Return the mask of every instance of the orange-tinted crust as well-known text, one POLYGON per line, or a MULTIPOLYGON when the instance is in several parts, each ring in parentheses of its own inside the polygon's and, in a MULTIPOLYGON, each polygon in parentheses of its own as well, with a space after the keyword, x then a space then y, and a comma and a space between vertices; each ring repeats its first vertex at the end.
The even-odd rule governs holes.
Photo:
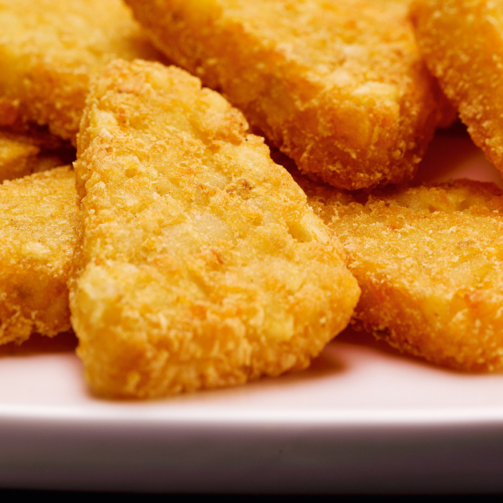
POLYGON ((72 323, 80 342, 78 352, 85 365, 87 378, 93 389, 100 395, 143 398, 243 383, 251 379, 306 368, 328 341, 348 324, 359 295, 359 288, 343 262, 341 245, 307 205, 305 195, 284 169, 273 163, 261 138, 248 134, 245 118, 216 92, 201 88, 200 81, 182 70, 151 63, 115 61, 91 89, 79 136, 76 169, 84 222, 84 240, 71 290, 72 323))

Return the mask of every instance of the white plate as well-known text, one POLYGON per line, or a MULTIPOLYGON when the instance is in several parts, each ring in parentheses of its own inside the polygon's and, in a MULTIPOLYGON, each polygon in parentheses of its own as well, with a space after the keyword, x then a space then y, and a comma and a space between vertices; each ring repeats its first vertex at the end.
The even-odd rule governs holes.
MULTIPOLYGON (((231 388, 147 402, 103 401, 92 396, 86 388, 80 362, 74 354, 75 339, 71 334, 51 340, 36 337, 24 346, 0 348, 0 472, 1 488, 26 488, 193 492, 355 492, 502 491, 503 483, 503 374, 463 374, 438 368, 416 359, 402 356, 384 344, 375 343, 369 335, 346 332, 329 345, 308 371, 231 388)), ((466 177, 502 182, 499 174, 461 130, 437 134, 419 175, 424 180, 466 177)))

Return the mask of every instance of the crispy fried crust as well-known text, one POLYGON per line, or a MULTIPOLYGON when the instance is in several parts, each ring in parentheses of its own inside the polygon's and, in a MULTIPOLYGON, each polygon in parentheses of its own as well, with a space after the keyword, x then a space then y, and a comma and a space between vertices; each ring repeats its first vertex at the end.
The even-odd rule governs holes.
POLYGON ((339 236, 348 255, 349 267, 359 282, 362 294, 355 316, 379 338, 383 338, 396 348, 425 358, 431 362, 463 370, 494 370, 503 366, 503 192, 492 184, 459 180, 451 183, 402 189, 371 195, 365 205, 358 203, 352 196, 325 188, 305 185, 311 206, 339 236))
POLYGON ((69 140, 75 140, 88 88, 90 74, 104 67, 108 62, 117 57, 132 59, 140 57, 146 59, 156 58, 158 54, 144 36, 128 10, 120 0, 0 0, 0 97, 0 114, 5 116, 0 119, 0 124, 7 124, 20 117, 23 121, 49 125, 53 133, 69 140))
POLYGON ((80 220, 75 189, 75 175, 69 167, 60 167, 47 172, 35 174, 19 180, 4 182, 0 187, 0 344, 15 341, 20 342, 28 338, 35 331, 50 337, 70 328, 67 281, 80 227, 80 220))
POLYGON ((138 61, 131 64, 119 61, 112 63, 90 93, 79 137, 76 169, 84 219, 84 239, 76 281, 71 286, 72 323, 80 342, 78 352, 85 365, 87 378, 95 392, 109 396, 148 397, 242 383, 250 379, 305 368, 331 338, 348 324, 360 290, 343 263, 341 245, 308 207, 305 196, 286 171, 272 162, 262 139, 247 133, 243 116, 215 92, 200 88, 200 81, 179 69, 138 61))
POLYGON ((177 64, 200 77, 205 85, 224 92, 230 101, 242 110, 252 125, 259 128, 285 153, 294 159, 302 171, 339 187, 354 189, 390 182, 394 183, 411 178, 437 123, 438 88, 421 60, 407 14, 409 0, 354 1, 282 0, 126 0, 157 46, 177 64))
POLYGON ((420 48, 430 69, 438 78, 441 86, 450 100, 458 108, 461 120, 468 126, 468 130, 475 143, 483 149, 488 159, 503 171, 503 69, 503 1, 473 0, 421 0, 413 3, 412 15, 420 48))

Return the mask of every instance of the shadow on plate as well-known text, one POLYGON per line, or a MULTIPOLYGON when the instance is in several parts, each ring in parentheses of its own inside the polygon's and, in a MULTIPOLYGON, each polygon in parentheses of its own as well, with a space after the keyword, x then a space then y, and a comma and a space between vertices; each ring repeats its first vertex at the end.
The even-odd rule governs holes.
POLYGON ((72 330, 53 337, 49 337, 38 334, 32 334, 28 340, 20 344, 13 342, 0 346, 0 357, 25 356, 30 356, 36 354, 61 353, 73 352, 77 349, 78 341, 72 330))
POLYGON ((364 330, 359 330, 352 327, 348 327, 330 343, 332 348, 336 348, 338 343, 354 346, 369 348, 373 351, 404 361, 409 361, 416 365, 420 365, 458 375, 469 376, 478 376, 499 374, 503 375, 503 368, 493 371, 467 371, 459 370, 429 362, 421 357, 402 352, 388 344, 385 340, 379 340, 370 333, 364 330))
POLYGON ((426 183, 445 181, 458 178, 466 178, 495 183, 503 187, 503 182, 499 170, 487 160, 482 150, 473 143, 464 125, 459 121, 447 129, 437 131, 427 150, 418 168, 416 179, 426 183))

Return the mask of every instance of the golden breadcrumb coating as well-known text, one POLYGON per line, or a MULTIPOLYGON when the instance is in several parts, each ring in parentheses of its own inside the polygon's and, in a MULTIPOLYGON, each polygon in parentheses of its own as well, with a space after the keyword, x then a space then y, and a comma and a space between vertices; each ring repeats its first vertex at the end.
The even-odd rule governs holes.
MULTIPOLYGON (((14 108, 23 121, 49 125, 52 132, 62 138, 74 141, 77 133, 91 74, 99 70, 114 58, 120 57, 126 59, 142 58, 147 59, 155 58, 157 54, 133 19, 128 8, 119 0, 0 0, 0 103, 0 112, 15 120, 14 108)), ((0 119, 0 123, 8 125, 8 121, 0 119)))
POLYGON ((20 133, 0 128, 0 182, 17 178, 56 167, 60 166, 73 159, 67 159, 72 149, 63 147, 60 142, 55 142, 58 147, 51 149, 44 148, 47 138, 39 138, 35 135, 24 133, 20 133))
POLYGON ((501 91, 503 87, 503 0, 422 0, 412 3, 412 16, 420 49, 432 73, 437 76, 440 84, 447 96, 458 109, 461 120, 465 123, 474 142, 484 151, 487 158, 503 171, 503 95, 501 91))
POLYGON ((402 351, 423 357, 432 362, 462 370, 494 370, 503 366, 503 192, 494 185, 471 181, 459 180, 454 182, 384 191, 368 196, 367 203, 348 194, 335 192, 331 189, 305 184, 309 201, 317 214, 335 231, 345 247, 349 266, 363 291, 355 314, 366 328, 402 351))
POLYGON ((75 188, 75 176, 70 167, 62 167, 13 181, 5 181, 0 188, 0 344, 15 341, 20 342, 27 339, 32 332, 53 336, 70 328, 67 282, 80 227, 80 219, 75 188))
POLYGON ((335 186, 354 189, 410 179, 432 135, 438 119, 437 101, 439 89, 420 58, 408 14, 409 0, 338 0, 126 0, 154 42, 172 61, 200 77, 205 85, 223 92, 232 103, 243 111, 248 120, 294 160, 302 171, 318 177, 335 186))
POLYGON ((285 170, 273 163, 261 138, 246 133, 246 120, 217 93, 200 87, 200 81, 182 70, 153 63, 115 61, 90 91, 78 140, 78 158, 75 164, 84 220, 84 242, 77 264, 81 267, 71 287, 72 324, 80 341, 78 352, 85 365, 87 378, 96 393, 107 396, 146 397, 238 384, 265 374, 270 375, 306 368, 327 342, 348 324, 360 293, 356 282, 343 263, 341 245, 307 205, 305 195, 285 170))

